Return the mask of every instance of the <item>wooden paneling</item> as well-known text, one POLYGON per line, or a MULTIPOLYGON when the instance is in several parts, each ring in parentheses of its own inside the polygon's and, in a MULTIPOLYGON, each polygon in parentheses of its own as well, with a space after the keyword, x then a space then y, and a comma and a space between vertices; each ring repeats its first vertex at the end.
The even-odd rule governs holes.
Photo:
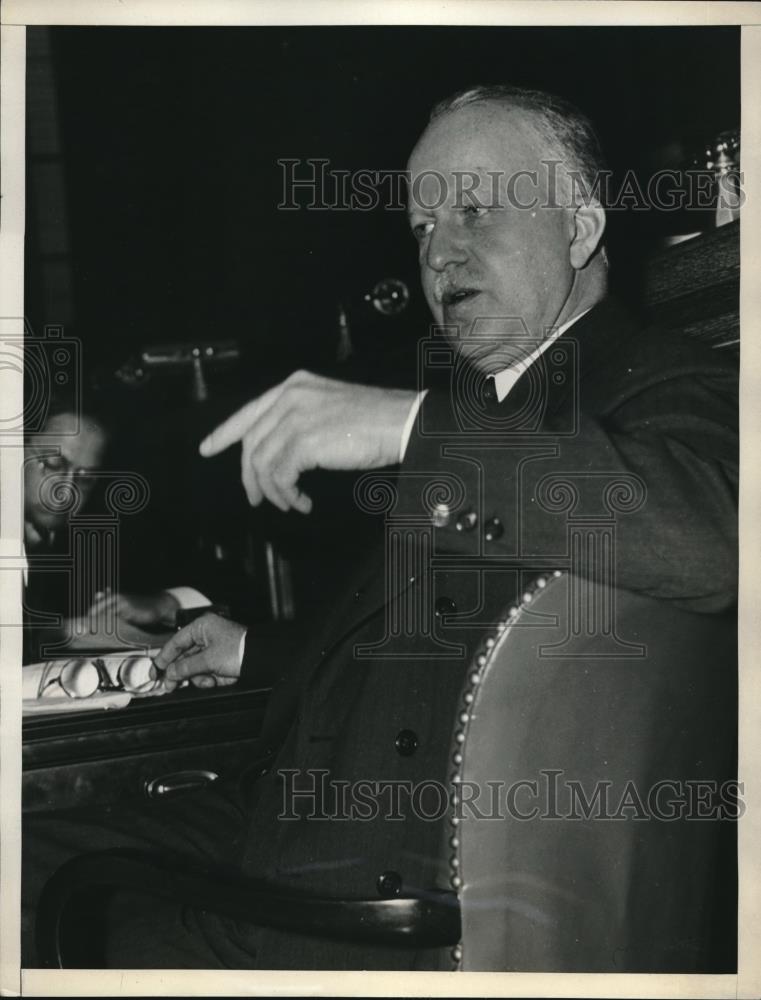
POLYGON ((718 346, 726 346, 739 343, 739 293, 740 271, 739 220, 660 251, 650 260, 645 270, 645 302, 652 315, 666 328, 678 328, 718 346))

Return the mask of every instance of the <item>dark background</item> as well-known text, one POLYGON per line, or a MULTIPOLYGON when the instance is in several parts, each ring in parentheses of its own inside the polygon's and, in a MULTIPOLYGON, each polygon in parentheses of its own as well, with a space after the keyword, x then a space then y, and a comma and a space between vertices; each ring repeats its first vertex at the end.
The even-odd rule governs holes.
MULTIPOLYGON (((739 125, 739 28, 162 28, 29 28, 28 128, 46 123, 57 130, 60 198, 50 198, 43 158, 28 159, 26 310, 34 331, 56 322, 82 341, 86 372, 110 396, 118 421, 112 463, 145 472, 154 492, 149 510, 125 524, 125 584, 148 587, 221 571, 207 559, 220 537, 235 552, 246 528, 256 544, 271 537, 295 565, 298 608, 316 607, 357 551, 350 476, 315 477, 316 510, 310 519, 246 509, 238 482, 237 453, 206 464, 194 456, 201 435, 244 400, 299 366, 366 381, 413 384, 416 339, 426 334, 426 311, 418 293, 416 255, 403 212, 283 212, 280 158, 325 158, 333 169, 401 170, 433 103, 455 90, 477 83, 504 82, 552 90, 577 103, 597 123, 611 167, 618 173, 674 164, 716 133, 739 125), (188 373, 128 387, 113 374, 146 343, 238 339, 244 356, 232 370, 210 373, 211 399, 193 404, 188 373), (397 318, 382 317, 362 300, 374 283, 389 275, 405 280, 413 298, 397 318), (336 363, 338 300, 347 310, 356 354, 348 364, 336 363), (51 285, 48 249, 51 230, 58 231, 67 307, 51 285)), ((632 289, 633 262, 662 236, 663 220, 641 215, 611 219, 612 274, 624 294, 632 289)))

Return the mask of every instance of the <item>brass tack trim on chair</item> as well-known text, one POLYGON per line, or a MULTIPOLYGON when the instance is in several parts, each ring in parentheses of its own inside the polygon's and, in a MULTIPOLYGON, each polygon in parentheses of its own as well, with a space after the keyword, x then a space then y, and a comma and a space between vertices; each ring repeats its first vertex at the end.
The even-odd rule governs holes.
MULTIPOLYGON (((547 586, 549 576, 540 576, 522 595, 518 603, 509 607, 505 618, 499 621, 494 635, 487 637, 474 659, 475 667, 468 675, 466 687, 463 692, 462 701, 466 707, 458 714, 458 726, 454 734, 454 745, 451 759, 456 769, 450 776, 451 783, 456 786, 462 782, 463 747, 471 720, 472 707, 475 699, 475 689, 479 684, 484 669, 489 662, 499 638, 510 629, 524 608, 532 602, 535 595, 547 586)), ((460 850, 462 841, 456 832, 461 818, 456 814, 460 799, 459 795, 453 794, 450 799, 452 811, 448 820, 454 831, 448 842, 452 852, 449 857, 450 883, 453 889, 460 890, 462 883, 460 850)), ((463 952, 462 941, 450 951, 454 972, 461 968, 463 952)), ((562 576, 562 571, 554 570, 549 577, 556 578, 562 576)))

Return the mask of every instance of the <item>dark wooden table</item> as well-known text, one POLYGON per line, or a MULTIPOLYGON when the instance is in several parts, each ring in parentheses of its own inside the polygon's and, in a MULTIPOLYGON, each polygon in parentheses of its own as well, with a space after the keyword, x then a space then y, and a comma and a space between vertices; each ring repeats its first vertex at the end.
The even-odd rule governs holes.
MULTIPOLYGON (((23 771, 22 802, 24 811, 45 811, 112 803, 126 798, 165 797, 191 790, 213 777, 233 780, 249 768, 263 765, 270 752, 259 739, 270 690, 259 680, 256 687, 239 684, 218 688, 181 688, 166 696, 134 698, 126 708, 29 716, 23 720, 23 771)), ((258 655, 263 665, 262 678, 265 683, 271 678, 267 665, 301 656, 301 640, 293 622, 267 622, 251 626, 258 655)))
POLYGON ((269 693, 267 689, 247 690, 234 686, 216 690, 183 689, 166 696, 134 700, 126 709, 29 717, 23 721, 23 810, 39 811, 113 802, 127 797, 158 796, 176 794, 203 783, 205 773, 223 778, 235 778, 239 773, 266 756, 258 738, 269 693))

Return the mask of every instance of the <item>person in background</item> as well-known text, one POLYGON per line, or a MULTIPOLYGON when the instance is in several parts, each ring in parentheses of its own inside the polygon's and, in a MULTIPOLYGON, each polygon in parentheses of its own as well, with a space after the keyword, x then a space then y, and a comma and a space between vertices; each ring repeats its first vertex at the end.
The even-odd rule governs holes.
POLYGON ((58 641, 73 634, 75 619, 86 619, 93 636, 101 637, 99 626, 110 612, 121 641, 143 642, 151 631, 165 633, 175 627, 179 609, 210 606, 210 600, 192 587, 176 587, 144 595, 89 589, 90 575, 79 572, 76 563, 56 567, 50 557, 70 556, 69 519, 94 504, 99 474, 103 474, 111 436, 111 420, 107 407, 93 394, 82 409, 68 394, 53 394, 43 428, 26 436, 24 471, 24 549, 27 561, 24 592, 25 626, 24 662, 36 661, 45 642, 58 641), (41 617, 55 615, 60 623, 52 625, 41 617), (78 496, 76 503, 70 503, 72 489, 78 496))

